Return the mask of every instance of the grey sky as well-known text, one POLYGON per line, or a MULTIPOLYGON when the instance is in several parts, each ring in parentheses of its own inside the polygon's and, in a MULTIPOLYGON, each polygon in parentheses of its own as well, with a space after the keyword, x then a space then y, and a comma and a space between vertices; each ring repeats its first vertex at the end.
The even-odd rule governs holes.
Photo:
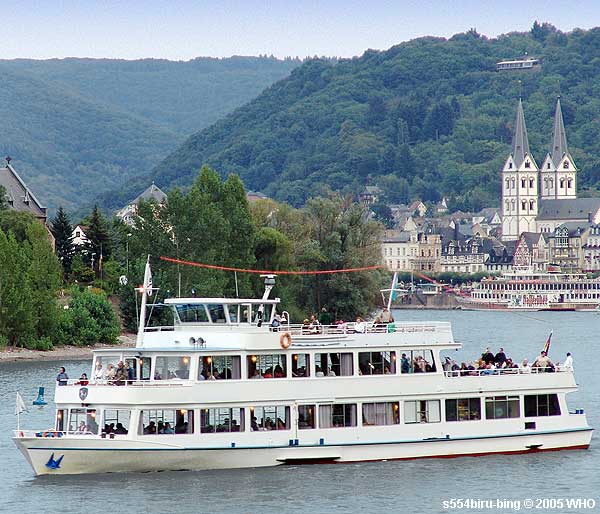
POLYGON ((0 51, 0 58, 44 58, 74 56, 125 58, 151 57, 186 60, 198 56, 216 56, 273 54, 279 57, 316 55, 345 56, 360 55, 367 48, 385 49, 395 44, 424 35, 447 36, 473 28, 490 37, 506 32, 528 30, 536 19, 551 22, 563 31, 600 26, 600 0, 503 0, 499 1, 479 0, 364 1, 350 0, 315 1, 311 0, 284 1, 226 0, 215 1, 183 0, 162 1, 152 0, 0 0, 3 35, 0 51))

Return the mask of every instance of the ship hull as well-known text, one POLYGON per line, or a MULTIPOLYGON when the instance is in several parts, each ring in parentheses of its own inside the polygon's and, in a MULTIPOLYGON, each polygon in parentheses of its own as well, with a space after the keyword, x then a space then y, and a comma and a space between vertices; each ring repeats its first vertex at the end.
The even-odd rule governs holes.
POLYGON ((495 436, 475 436, 452 438, 435 438, 422 440, 363 443, 357 442, 337 444, 306 444, 294 445, 294 440, 290 440, 290 445, 266 447, 198 447, 183 448, 164 444, 151 444, 133 440, 103 441, 108 444, 84 447, 81 440, 41 440, 34 438, 15 438, 15 443, 32 467, 36 475, 61 474, 83 474, 117 472, 145 472, 175 470, 202 470, 264 467, 289 464, 339 463, 426 458, 442 458, 499 454, 513 454, 588 448, 593 431, 590 427, 576 430, 524 433, 495 436), (59 467, 53 466, 60 459, 59 467))

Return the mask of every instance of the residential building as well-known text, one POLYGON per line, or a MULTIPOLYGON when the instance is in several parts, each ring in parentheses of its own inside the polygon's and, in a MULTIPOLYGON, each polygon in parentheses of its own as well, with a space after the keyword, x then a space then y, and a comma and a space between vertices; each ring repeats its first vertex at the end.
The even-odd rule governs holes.
POLYGON ((369 206, 373 204, 378 202, 381 194, 381 191, 379 187, 375 186, 366 185, 364 189, 359 193, 359 202, 363 203, 365 206, 369 206))
POLYGON ((74 247, 84 247, 89 241, 88 236, 87 238, 86 232, 88 231, 88 227, 84 225, 76 225, 73 230, 72 235, 72 243, 74 247))
POLYGON ((436 234, 430 229, 423 231, 415 231, 411 232, 395 230, 386 231, 384 239, 382 243, 382 253, 383 261, 390 271, 421 271, 435 273, 440 272, 441 242, 440 234, 436 234))
POLYGON ((557 227, 552 234, 548 235, 549 243, 549 254, 550 264, 557 266, 564 272, 578 272, 584 269, 584 256, 585 252, 584 248, 588 241, 588 235, 590 231, 590 226, 582 226, 578 223, 566 223, 557 227))
POLYGON ((589 228, 587 240, 583 246, 583 271, 590 272, 596 272, 600 271, 600 224, 594 224, 589 228))
POLYGON ((21 212, 27 212, 33 215, 45 225, 47 225, 48 219, 48 212, 46 207, 42 205, 10 163, 11 159, 7 157, 5 166, 0 168, 0 186, 5 188, 6 202, 9 208, 21 212))
POLYGON ((542 233, 523 232, 518 239, 514 253, 513 262, 513 269, 525 271, 546 271, 549 260, 549 245, 542 233))

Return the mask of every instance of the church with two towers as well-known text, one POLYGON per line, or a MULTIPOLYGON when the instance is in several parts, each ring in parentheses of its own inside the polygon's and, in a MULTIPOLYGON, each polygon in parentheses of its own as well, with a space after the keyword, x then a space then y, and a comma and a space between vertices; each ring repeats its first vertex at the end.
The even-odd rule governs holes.
POLYGON ((507 241, 516 240, 523 232, 552 232, 559 225, 568 221, 600 221, 591 219, 600 216, 600 205, 597 199, 577 199, 577 169, 573 159, 569 152, 560 101, 558 97, 556 104, 553 129, 549 149, 541 167, 538 166, 530 150, 522 103, 519 99, 512 143, 511 153, 505 162, 502 172, 502 240, 507 241))

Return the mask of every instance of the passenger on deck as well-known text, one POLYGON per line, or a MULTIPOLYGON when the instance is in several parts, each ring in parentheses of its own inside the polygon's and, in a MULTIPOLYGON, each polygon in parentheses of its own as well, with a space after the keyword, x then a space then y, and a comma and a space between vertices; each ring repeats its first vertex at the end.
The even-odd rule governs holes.
POLYGON ((358 316, 354 325, 354 328, 355 332, 360 333, 365 333, 366 331, 366 324, 363 319, 359 316, 358 316))
POLYGON ((60 367, 59 372, 56 378, 56 380, 59 386, 63 386, 67 385, 69 377, 67 375, 65 367, 60 367))
POLYGON ((410 371, 410 363, 405 353, 403 353, 401 357, 401 373, 409 373, 410 371))
POLYGON ((503 348, 501 347, 500 346, 498 353, 494 356, 494 361, 497 367, 501 367, 503 365, 507 358, 503 348))
POLYGON ((310 316, 309 331, 312 334, 316 334, 320 332, 320 324, 318 320, 314 314, 310 316))
POLYGON ((127 380, 127 372, 124 365, 123 361, 119 361, 117 367, 116 374, 115 372, 114 384, 120 386, 125 385, 127 380))
POLYGON ((531 367, 528 362, 528 359, 524 358, 519 368, 521 374, 522 373, 531 373, 531 367))
POLYGON ((567 352, 565 361, 563 364, 562 369, 572 372, 574 368, 573 367, 573 358, 570 352, 567 352))
POLYGON ((125 361, 125 367, 127 374, 127 382, 128 384, 132 384, 135 379, 135 369, 134 367, 130 365, 129 361, 125 361))
POLYGON ((482 354, 481 358, 486 364, 491 363, 495 361, 495 357, 493 353, 491 352, 489 347, 487 347, 485 351, 482 354))
POLYGON ((388 324, 394 321, 390 311, 386 308, 384 308, 381 315, 381 322, 385 324, 388 324))
POLYGON ((274 331, 278 331, 281 324, 281 317, 280 315, 276 313, 271 323, 271 327, 273 330, 274 331))
POLYGON ((545 351, 541 351, 540 355, 533 364, 533 368, 544 368, 539 371, 554 371, 554 366, 550 359, 547 357, 547 353, 545 351))
POLYGON ((86 373, 82 373, 82 374, 77 384, 80 385, 84 386, 89 384, 89 381, 86 373))
POLYGON ((100 383, 104 382, 106 379, 106 374, 101 363, 102 362, 97 362, 95 370, 94 369, 93 379, 95 382, 100 383))
POLYGON ((107 367, 106 378, 107 382, 110 384, 114 381, 116 373, 115 366, 111 363, 109 363, 107 367))

